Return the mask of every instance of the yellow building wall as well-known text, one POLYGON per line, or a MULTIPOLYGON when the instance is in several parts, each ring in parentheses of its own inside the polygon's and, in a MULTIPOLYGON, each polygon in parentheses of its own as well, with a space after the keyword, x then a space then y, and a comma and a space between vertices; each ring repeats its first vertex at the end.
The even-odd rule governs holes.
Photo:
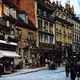
POLYGON ((20 48, 24 48, 25 46, 25 42, 27 45, 28 33, 28 32, 32 32, 33 34, 33 40, 36 40, 36 35, 35 31, 30 30, 23 28, 21 28, 21 40, 19 42, 19 46, 20 48))
POLYGON ((67 44, 72 44, 72 38, 70 39, 70 37, 68 36, 68 34, 72 34, 72 31, 71 31, 70 26, 67 27, 66 25, 63 25, 59 23, 56 23, 56 30, 57 32, 56 32, 56 41, 58 41, 61 42, 65 44, 67 43, 67 44), (64 32, 65 32, 65 36, 64 36, 64 32), (62 30, 60 31, 60 30, 62 30), (61 32, 61 34, 60 33, 61 32), (57 31, 58 30, 58 31, 57 31))

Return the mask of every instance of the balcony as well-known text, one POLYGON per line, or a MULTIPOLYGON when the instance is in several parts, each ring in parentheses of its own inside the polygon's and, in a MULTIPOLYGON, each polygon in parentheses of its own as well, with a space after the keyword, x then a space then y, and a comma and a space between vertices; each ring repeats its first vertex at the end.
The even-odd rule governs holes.
POLYGON ((54 17, 53 17, 49 15, 44 16, 44 13, 43 12, 39 13, 38 12, 37 10, 38 17, 42 18, 43 19, 47 20, 51 22, 54 22, 55 21, 54 17))
POLYGON ((45 48, 45 47, 49 48, 53 48, 54 46, 54 44, 48 43, 44 43, 40 42, 39 45, 41 48, 45 48))
POLYGON ((66 24, 72 27, 74 25, 68 21, 63 19, 56 16, 55 17, 56 22, 57 20, 63 23, 64 24, 66 24))

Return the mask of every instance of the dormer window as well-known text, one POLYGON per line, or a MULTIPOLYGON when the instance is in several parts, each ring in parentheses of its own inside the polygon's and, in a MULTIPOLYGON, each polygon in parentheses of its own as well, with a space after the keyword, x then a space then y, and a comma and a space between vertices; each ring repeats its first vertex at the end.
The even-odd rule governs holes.
POLYGON ((3 5, 3 13, 7 16, 9 16, 9 6, 5 5, 3 5))
POLYGON ((20 13, 19 16, 25 23, 28 23, 28 14, 22 13, 20 13))

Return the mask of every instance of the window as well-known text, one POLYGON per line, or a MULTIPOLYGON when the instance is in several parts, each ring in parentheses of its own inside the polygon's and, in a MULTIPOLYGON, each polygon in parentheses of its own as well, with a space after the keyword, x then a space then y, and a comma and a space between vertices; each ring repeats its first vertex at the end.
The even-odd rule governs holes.
POLYGON ((42 29, 42 20, 40 19, 38 19, 38 28, 41 29, 42 29))
POLYGON ((39 38, 40 42, 43 42, 43 35, 41 34, 40 33, 39 38))
MULTIPOLYGON (((26 58, 29 57, 28 56, 28 51, 26 50, 24 50, 23 54, 24 58, 26 58)), ((26 63, 27 61, 27 59, 26 59, 26 63)))
POLYGON ((80 41, 80 34, 79 36, 79 43, 80 41))
POLYGON ((52 23, 48 24, 50 25, 49 28, 49 32, 52 33, 53 33, 53 24, 52 23))
POLYGON ((48 35, 44 35, 44 42, 47 43, 48 43, 48 35))
POLYGON ((44 31, 47 31, 48 33, 48 22, 46 20, 44 23, 44 31))
POLYGON ((7 27, 9 27, 9 21, 7 21, 7 27))
POLYGON ((73 42, 74 40, 74 32, 73 34, 72 38, 73 36, 73 42))
POLYGON ((66 19, 66 15, 64 13, 63 15, 63 19, 66 19))
POLYGON ((44 16, 47 17, 47 13, 48 12, 44 11, 44 16))
POLYGON ((77 43, 78 41, 78 34, 77 36, 77 43))
POLYGON ((61 14, 61 18, 64 19, 65 18, 64 14, 61 14))
POLYGON ((53 36, 50 36, 50 38, 49 43, 53 44, 53 36))
POLYGON ((4 38, 4 33, 0 32, 0 40, 4 40, 5 36, 4 38))
POLYGON ((8 36, 10 35, 6 35, 5 33, 5 40, 8 40, 8 36))
POLYGON ((18 15, 20 16, 19 17, 26 23, 28 23, 28 15, 24 13, 22 13, 18 15))
POLYGON ((41 15, 42 14, 41 9, 38 8, 38 13, 37 11, 38 15, 41 15))
POLYGON ((12 29, 10 33, 12 36, 14 33, 14 31, 12 29))
POLYGON ((60 17, 60 12, 57 11, 56 14, 56 16, 60 17))
POLYGON ((10 8, 10 15, 15 18, 16 18, 16 10, 14 8, 10 8))
POLYGON ((18 53, 20 56, 20 58, 22 58, 21 53, 22 53, 22 49, 20 48, 19 47, 18 53))
POLYGON ((58 32, 58 28, 56 28, 56 32, 58 32))
POLYGON ((33 33, 32 32, 28 32, 28 40, 33 40, 33 33))
POLYGON ((9 6, 5 5, 3 5, 3 13, 7 16, 9 16, 9 6))
POLYGON ((77 39, 77 37, 75 33, 75 42, 77 39))

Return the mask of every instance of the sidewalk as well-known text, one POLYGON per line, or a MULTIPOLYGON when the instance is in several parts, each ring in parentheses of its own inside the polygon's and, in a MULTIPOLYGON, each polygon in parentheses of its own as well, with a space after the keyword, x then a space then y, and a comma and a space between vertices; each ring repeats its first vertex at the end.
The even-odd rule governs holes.
POLYGON ((41 67, 41 68, 29 69, 23 69, 17 70, 13 73, 5 75, 2 75, 2 77, 7 77, 19 75, 24 74, 35 72, 42 70, 44 70, 48 68, 46 67, 41 67))
MULTIPOLYGON (((8 77, 15 76, 19 75, 24 74, 35 72, 43 70, 48 70, 48 67, 42 67, 40 68, 30 69, 26 69, 16 70, 16 72, 10 74, 4 75, 1 76, 3 77, 8 77)), ((63 72, 64 71, 64 67, 59 67, 55 70, 53 70, 55 74, 56 73, 63 72)))

